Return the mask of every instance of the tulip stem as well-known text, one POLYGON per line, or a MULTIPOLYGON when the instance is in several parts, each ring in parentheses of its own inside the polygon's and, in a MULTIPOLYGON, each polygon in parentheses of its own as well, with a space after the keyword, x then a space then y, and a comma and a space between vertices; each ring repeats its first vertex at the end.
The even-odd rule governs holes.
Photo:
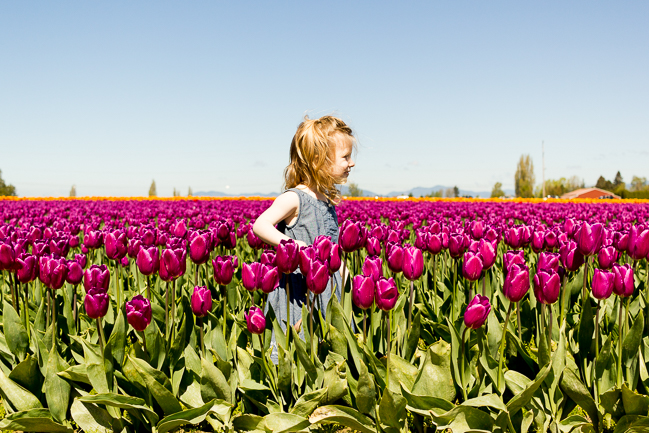
MULTIPOLYGON (((74 289, 73 298, 73 306, 74 310, 73 313, 73 318, 75 329, 75 333, 78 333, 78 328, 79 328, 77 324, 78 317, 78 313, 77 296, 78 296, 77 291, 77 285, 73 285, 73 291, 74 289)), ((27 315, 27 310, 25 310, 25 311, 27 315)))
POLYGON ((587 257, 585 262, 584 273, 582 289, 582 295, 583 299, 587 299, 588 296, 587 291, 587 286, 588 270, 588 266, 590 258, 591 257, 587 257))
POLYGON ((345 291, 346 279, 348 273, 347 264, 347 257, 348 253, 346 251, 343 256, 344 256, 343 261, 343 272, 342 277, 341 298, 341 305, 344 308, 345 291))
MULTIPOLYGON (((175 329, 175 323, 176 301, 176 281, 175 279, 172 283, 171 309, 170 332, 170 337, 173 338, 173 336, 175 329)), ((171 343, 171 338, 170 341, 171 343)))
POLYGON ((116 260, 115 277, 115 293, 118 311, 121 307, 121 296, 119 288, 120 269, 119 262, 120 261, 116 260))
POLYGON ((456 259, 454 259, 454 263, 455 265, 453 271, 453 290, 452 294, 451 317, 451 321, 454 322, 455 320, 455 308, 457 293, 457 263, 458 263, 456 259))
POLYGON ((314 299, 311 299, 311 297, 309 293, 309 291, 307 291, 307 298, 309 302, 310 306, 310 334, 311 356, 311 361, 314 362, 315 352, 317 346, 315 345, 313 340, 314 336, 313 310, 313 309, 315 302, 315 296, 314 294, 314 299))
POLYGON ((561 304, 560 314, 560 319, 559 324, 560 328, 562 326, 565 315, 564 309, 566 308, 565 294, 565 290, 566 276, 565 273, 562 279, 561 289, 560 294, 561 292, 560 306, 561 304))
POLYGON ((24 290, 24 300, 25 322, 25 327, 27 332, 28 338, 29 341, 30 337, 30 323, 29 318, 28 297, 28 283, 25 283, 24 290))
POLYGON ((150 276, 147 275, 147 282, 146 287, 147 299, 151 300, 150 282, 150 276))
POLYGON ((599 324, 600 304, 601 300, 597 300, 597 305, 595 323, 595 340, 596 356, 596 360, 599 356, 599 324))
POLYGON ((520 339, 522 343, 521 321, 520 306, 520 302, 519 300, 516 304, 517 321, 518 335, 519 341, 520 339))
POLYGON ((437 286, 436 269, 437 255, 435 255, 437 254, 433 255, 433 271, 432 269, 433 276, 433 305, 436 315, 437 313, 436 303, 437 293, 437 286))
POLYGON ((291 306, 290 297, 290 274, 285 274, 286 278, 286 308, 287 306, 286 313, 286 339, 287 351, 289 347, 290 329, 291 325, 290 316, 290 310, 291 306))
POLYGON ((165 295, 165 336, 168 337, 169 335, 169 287, 169 283, 167 280, 165 295))
POLYGON ((486 296, 486 282, 485 284, 486 276, 486 272, 488 271, 485 271, 485 274, 482 279, 482 296, 486 296))
POLYGON ((505 341, 506 343, 507 327, 508 323, 513 305, 514 304, 510 302, 506 315, 503 328, 503 332, 499 349, 499 361, 498 372, 497 387, 499 391, 501 387, 502 366, 503 364, 505 341))
POLYGON ((12 298, 13 307, 18 314, 20 313, 20 310, 17 303, 15 287, 12 283, 12 275, 9 271, 8 273, 9 285, 12 298))
POLYGON ((223 324, 222 322, 223 334, 224 338, 227 342, 226 334, 227 324, 227 287, 223 285, 222 287, 223 307, 223 324))
POLYGON ((389 313, 384 312, 384 316, 387 317, 387 326, 388 330, 387 335, 387 353, 386 374, 386 388, 389 388, 389 373, 390 369, 391 337, 391 314, 392 312, 391 309, 389 313))
POLYGON ((197 324, 199 328, 199 334, 200 338, 201 352, 204 359, 205 357, 205 353, 204 336, 203 323, 203 318, 198 318, 197 323, 197 324))
POLYGON ((622 322, 623 302, 623 297, 618 297, 619 303, 618 326, 618 348, 617 371, 617 385, 621 390, 622 382, 622 351, 623 331, 624 327, 622 322))
POLYGON ((548 343, 551 352, 551 349, 552 335, 553 321, 552 304, 551 304, 549 305, 548 306, 548 343))
POLYGON ((53 288, 52 290, 51 297, 52 295, 53 307, 53 324, 52 345, 52 349, 53 347, 54 349, 58 334, 57 306, 56 303, 56 293, 53 288))
POLYGON ((363 310, 363 342, 365 346, 366 344, 366 338, 367 340, 366 333, 366 318, 367 320, 366 310, 363 310))
POLYGON ((97 318, 96 320, 97 326, 99 343, 102 356, 103 358, 105 344, 102 326, 101 322, 101 318, 97 318))
POLYGON ((460 384, 462 391, 463 397, 465 401, 468 400, 466 388, 465 377, 464 372, 465 374, 465 339, 467 332, 470 328, 466 327, 462 334, 460 352, 461 352, 460 357, 460 376, 461 384, 460 384))
POLYGON ((407 324, 407 328, 405 329, 410 329, 410 328, 412 321, 412 314, 414 306, 414 281, 410 281, 410 305, 407 324))

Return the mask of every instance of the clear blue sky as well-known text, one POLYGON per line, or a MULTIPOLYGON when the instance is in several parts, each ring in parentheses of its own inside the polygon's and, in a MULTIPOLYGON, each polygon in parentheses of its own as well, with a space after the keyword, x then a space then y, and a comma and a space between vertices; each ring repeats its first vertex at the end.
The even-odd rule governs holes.
POLYGON ((80 195, 145 195, 153 178, 161 195, 171 195, 173 188, 241 193, 279 191, 292 135, 303 115, 338 114, 354 128, 360 141, 357 165, 349 179, 363 188, 384 194, 417 186, 456 185, 463 189, 489 190, 498 180, 511 189, 517 159, 526 152, 533 156, 537 181, 541 179, 541 140, 545 140, 547 178, 577 175, 592 185, 601 173, 611 180, 619 169, 628 183, 633 175, 649 177, 649 1, 600 2, 570 1, 279 2, 113 1, 3 1, 0 6, 0 166, 4 180, 15 185, 20 196, 67 195, 73 183, 80 195))

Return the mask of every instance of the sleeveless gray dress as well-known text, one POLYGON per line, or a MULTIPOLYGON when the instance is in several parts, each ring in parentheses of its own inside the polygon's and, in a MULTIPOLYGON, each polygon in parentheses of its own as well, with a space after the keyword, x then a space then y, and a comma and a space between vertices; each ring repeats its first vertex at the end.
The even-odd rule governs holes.
MULTIPOLYGON (((335 206, 326 202, 319 200, 296 188, 291 188, 284 192, 292 191, 299 196, 299 207, 297 219, 292 225, 287 226, 283 220, 277 225, 278 230, 292 239, 302 241, 311 246, 318 235, 330 236, 333 243, 338 243, 339 231, 337 216, 335 206)), ((307 292, 306 279, 298 268, 294 273, 282 276, 279 287, 268 296, 265 311, 271 306, 282 329, 286 330, 285 324, 287 316, 286 289, 286 281, 288 276, 290 287, 290 317, 291 325, 295 325, 302 317, 302 306, 307 304, 307 292)), ((325 317, 326 308, 331 297, 330 281, 324 292, 316 297, 314 307, 314 318, 318 310, 325 317)), ((336 295, 340 301, 341 295, 341 274, 337 272, 332 275, 336 295)), ((274 363, 277 363, 277 351, 274 332, 271 342, 272 352, 271 357, 274 363)), ((304 339, 304 329, 309 325, 303 323, 299 334, 304 339)))

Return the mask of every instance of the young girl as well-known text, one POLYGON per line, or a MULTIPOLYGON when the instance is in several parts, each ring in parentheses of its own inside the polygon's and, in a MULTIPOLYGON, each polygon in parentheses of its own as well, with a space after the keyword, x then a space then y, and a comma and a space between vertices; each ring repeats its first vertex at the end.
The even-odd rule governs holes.
MULTIPOLYGON (((354 163, 352 153, 355 143, 352 131, 341 119, 331 116, 324 116, 318 119, 304 118, 292 140, 290 150, 290 162, 284 172, 286 191, 276 198, 270 207, 258 217, 253 227, 254 233, 269 245, 276 246, 284 239, 293 239, 302 247, 313 244, 315 238, 320 235, 331 236, 333 243, 338 243, 338 223, 335 206, 342 199, 334 184, 344 184, 354 163)), ((290 279, 290 324, 300 331, 302 307, 307 301, 307 292, 306 281, 299 268, 296 272, 282 278, 279 288, 269 295, 267 305, 271 306, 283 330, 287 317, 286 286, 286 277, 290 279)), ((323 316, 331 295, 331 290, 326 290, 314 300, 316 307, 322 309, 323 316)), ((339 300, 341 295, 341 278, 338 271, 332 276, 339 300)), ((274 335, 272 343, 273 348, 272 357, 275 362, 277 354, 274 335)))

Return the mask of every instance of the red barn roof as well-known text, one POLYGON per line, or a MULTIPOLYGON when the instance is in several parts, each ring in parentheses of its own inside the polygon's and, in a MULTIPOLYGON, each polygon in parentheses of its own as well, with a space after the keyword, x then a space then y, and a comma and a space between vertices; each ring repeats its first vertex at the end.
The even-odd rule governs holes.
POLYGON ((569 199, 584 198, 588 199, 599 198, 609 198, 620 199, 621 197, 609 191, 597 188, 581 188, 565 194, 561 196, 561 199, 569 199))

